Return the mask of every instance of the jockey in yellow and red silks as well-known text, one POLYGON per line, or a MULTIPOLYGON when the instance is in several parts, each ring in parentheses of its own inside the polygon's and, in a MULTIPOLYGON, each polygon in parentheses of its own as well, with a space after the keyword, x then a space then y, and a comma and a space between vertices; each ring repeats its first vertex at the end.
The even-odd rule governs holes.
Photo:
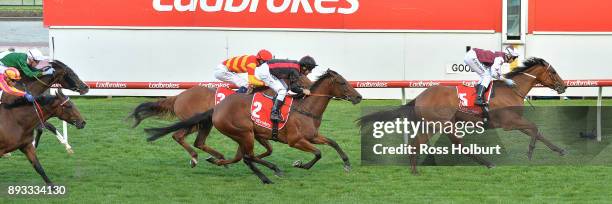
POLYGON ((258 86, 262 86, 265 84, 254 76, 255 70, 258 67, 270 60, 273 56, 268 50, 262 49, 255 55, 245 55, 233 57, 226 60, 216 67, 214 71, 214 75, 217 79, 225 82, 229 82, 239 87, 237 93, 246 93, 248 85, 258 86), (248 73, 248 80, 244 79, 238 75, 240 73, 248 73))
POLYGON ((21 79, 20 73, 16 68, 10 67, 0 74, 0 87, 2 90, 2 92, 15 96, 21 97, 25 97, 27 101, 32 102, 34 101, 34 97, 30 94, 26 92, 20 90, 14 87, 14 86, 16 82, 17 81, 21 79))

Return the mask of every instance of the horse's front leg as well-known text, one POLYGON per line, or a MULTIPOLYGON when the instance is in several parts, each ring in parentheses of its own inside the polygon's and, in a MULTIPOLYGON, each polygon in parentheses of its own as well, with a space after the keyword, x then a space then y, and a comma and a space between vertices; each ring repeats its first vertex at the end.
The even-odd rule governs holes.
POLYGON ((348 173, 351 169, 351 165, 348 157, 346 154, 335 141, 322 135, 321 133, 317 133, 316 137, 311 140, 316 144, 325 144, 330 146, 335 149, 342 160, 344 164, 344 170, 348 173))
POLYGON ((271 145, 268 139, 260 137, 256 137, 256 139, 266 150, 265 152, 259 155, 256 157, 261 159, 266 157, 272 154, 273 150, 271 145))
POLYGON ((304 138, 300 138, 297 142, 290 142, 289 145, 294 148, 307 152, 313 153, 315 156, 311 161, 305 164, 300 160, 295 161, 293 164, 294 167, 306 169, 310 169, 317 161, 321 159, 321 151, 314 146, 314 145, 304 138))
POLYGON ((36 155, 36 151, 34 146, 30 143, 29 143, 25 146, 20 148, 20 152, 21 150, 26 156, 31 163, 33 167, 36 171, 43 179, 46 183, 48 185, 53 185, 49 178, 47 176, 36 155))
POLYGON ((526 119, 522 117, 516 120, 513 120, 512 124, 507 124, 513 129, 517 129, 527 135, 531 137, 530 143, 528 151, 528 158, 531 159, 534 151, 535 147, 536 140, 540 140, 548 147, 553 151, 557 152, 561 156, 567 155, 567 151, 555 145, 542 135, 535 124, 531 122, 526 119))

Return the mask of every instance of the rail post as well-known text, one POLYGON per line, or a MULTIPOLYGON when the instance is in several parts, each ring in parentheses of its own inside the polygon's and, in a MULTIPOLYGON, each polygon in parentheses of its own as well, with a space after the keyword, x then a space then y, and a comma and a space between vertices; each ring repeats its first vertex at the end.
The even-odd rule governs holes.
POLYGON ((406 103, 406 101, 405 88, 401 88, 402 100, 402 105, 405 105, 406 103))
POLYGON ((602 100, 602 92, 603 86, 600 86, 598 89, 597 108, 597 141, 601 141, 602 137, 602 126, 601 122, 602 118, 601 118, 602 100))

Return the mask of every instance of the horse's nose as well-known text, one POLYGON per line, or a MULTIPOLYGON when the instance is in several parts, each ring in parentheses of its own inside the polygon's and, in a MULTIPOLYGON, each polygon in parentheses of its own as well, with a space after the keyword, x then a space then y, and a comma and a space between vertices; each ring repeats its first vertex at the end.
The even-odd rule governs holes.
POLYGON ((85 127, 86 123, 86 121, 79 121, 74 125, 78 128, 76 129, 83 129, 85 127))
POLYGON ((353 101, 353 104, 357 104, 361 102, 362 98, 362 97, 363 96, 359 95, 356 97, 355 98, 353 101))

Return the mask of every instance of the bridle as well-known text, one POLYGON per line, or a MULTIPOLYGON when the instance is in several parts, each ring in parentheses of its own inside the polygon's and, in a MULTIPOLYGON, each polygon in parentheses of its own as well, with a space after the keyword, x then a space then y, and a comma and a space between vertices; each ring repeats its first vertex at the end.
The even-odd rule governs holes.
MULTIPOLYGON (((553 75, 550 73, 550 69, 553 69, 550 63, 546 62, 547 66, 546 67, 546 71, 545 71, 549 78, 549 79, 553 79, 553 75)), ((513 87, 512 89, 514 93, 518 96, 522 98, 524 98, 526 97, 528 93, 520 94, 516 87, 513 87)), ((541 81, 537 79, 537 76, 535 76, 529 73, 523 72, 520 73, 534 79, 537 83, 541 83, 541 81)), ((555 80, 553 87, 554 90, 556 90, 560 89, 562 85, 561 84, 560 82, 555 80)), ((533 106, 529 100, 527 100, 531 107, 533 107, 533 106)))
MULTIPOLYGON (((41 106, 40 105, 36 100, 34 100, 33 105, 35 111, 40 123, 40 125, 43 125, 45 116, 44 115, 44 111, 43 111, 41 106)), ((63 112, 63 108, 65 108, 67 103, 70 101, 70 97, 66 96, 65 100, 60 103, 60 107, 62 107, 62 114, 63 112)), ((43 129, 44 131, 44 128, 43 129)))
MULTIPOLYGON (((345 100, 350 101, 351 97, 346 93, 350 92, 346 86, 346 82, 343 84, 341 84, 343 89, 342 92, 344 95, 340 97, 326 94, 322 94, 312 93, 310 95, 304 96, 307 97, 311 96, 318 97, 326 97, 330 99, 341 99, 345 100)), ((304 111, 302 107, 291 108, 300 114, 307 116, 316 120, 321 121, 322 119, 322 115, 316 115, 309 112, 305 110, 304 111)), ((336 77, 337 76, 332 76, 334 77, 331 82, 335 84, 336 82, 337 84, 336 77)))

